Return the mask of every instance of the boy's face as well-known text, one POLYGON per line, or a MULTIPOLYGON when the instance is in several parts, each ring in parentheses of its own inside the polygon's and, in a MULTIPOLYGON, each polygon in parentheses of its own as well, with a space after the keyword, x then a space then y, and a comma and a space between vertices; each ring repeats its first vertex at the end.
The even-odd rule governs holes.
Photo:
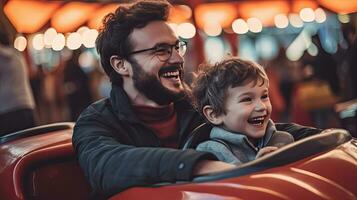
POLYGON ((268 91, 269 86, 267 81, 262 85, 260 86, 261 82, 259 80, 255 86, 253 80, 250 83, 240 86, 228 89, 226 103, 225 105, 226 109, 226 114, 222 114, 217 116, 223 127, 225 129, 232 132, 238 132, 246 135, 250 138, 260 138, 264 136, 268 122, 272 111, 272 107, 270 101, 268 91))

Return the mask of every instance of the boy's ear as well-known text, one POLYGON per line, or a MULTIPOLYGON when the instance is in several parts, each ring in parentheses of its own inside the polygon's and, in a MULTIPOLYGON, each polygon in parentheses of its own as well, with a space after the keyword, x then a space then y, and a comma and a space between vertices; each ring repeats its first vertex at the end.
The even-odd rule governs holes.
POLYGON ((119 57, 120 56, 114 55, 110 57, 110 63, 112 67, 118 74, 123 75, 129 75, 128 63, 127 62, 126 63, 124 59, 119 57))
POLYGON ((212 107, 208 105, 207 105, 203 107, 203 113, 207 120, 213 124, 215 125, 219 125, 222 124, 223 120, 222 119, 222 115, 218 115, 214 112, 212 107))

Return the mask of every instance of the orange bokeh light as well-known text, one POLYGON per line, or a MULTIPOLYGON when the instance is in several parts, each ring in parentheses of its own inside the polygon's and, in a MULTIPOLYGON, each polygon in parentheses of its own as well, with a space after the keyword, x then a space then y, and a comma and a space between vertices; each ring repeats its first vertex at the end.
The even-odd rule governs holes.
MULTIPOLYGON (((91 28, 98 29, 101 25, 104 16, 111 12, 114 12, 117 7, 123 4, 115 3, 99 3, 79 1, 70 1, 30 0, 8 0, 4 6, 4 11, 7 16, 18 32, 25 33, 33 33, 42 31, 48 28, 49 20, 51 24, 57 31, 65 33, 73 31, 82 25, 87 25, 91 28)), ((247 19, 253 17, 260 19, 264 26, 270 26, 274 25, 274 17, 279 14, 299 13, 302 8, 310 8, 315 9, 319 7, 326 8, 337 13, 345 14, 357 12, 357 1, 355 0, 317 0, 256 0, 252 1, 247 0, 237 1, 215 3, 196 3, 192 0, 191 5, 195 6, 194 18, 198 27, 202 29, 207 24, 213 25, 218 23, 221 27, 226 29, 231 27, 231 23, 238 18, 247 19)), ((191 21, 192 17, 192 9, 185 5, 174 5, 169 16, 169 22, 180 23, 191 21)))
POLYGON ((225 28, 230 27, 233 20, 237 18, 237 10, 234 3, 210 3, 208 4, 204 4, 198 5, 195 9, 195 19, 198 27, 202 29, 205 25, 207 23, 214 23, 216 22, 221 25, 222 28, 225 28))
POLYGON ((308 0, 300 0, 298 1, 293 1, 292 8, 291 12, 298 13, 304 8, 312 8, 313 10, 317 8, 318 8, 318 3, 316 1, 308 0))
POLYGON ((88 22, 88 27, 99 30, 99 29, 102 25, 102 22, 105 16, 110 13, 115 11, 119 6, 119 4, 109 4, 104 6, 95 12, 92 13, 88 22))
POLYGON ((260 1, 252 3, 250 2, 243 2, 238 5, 239 13, 241 17, 242 18, 246 20, 251 17, 255 17, 259 19, 262 22, 263 26, 269 26, 274 25, 274 19, 275 15, 280 14, 287 14, 289 11, 289 5, 286 1, 280 0, 282 1, 260 1))
POLYGON ((54 14, 51 20, 51 25, 59 32, 60 32, 64 33, 73 31, 81 25, 86 23, 88 19, 88 17, 98 6, 98 4, 93 3, 75 2, 71 2, 66 4, 54 14))
POLYGON ((33 33, 38 31, 48 22, 51 17, 52 13, 60 6, 61 2, 51 2, 30 0, 22 1, 10 0, 4 7, 4 11, 7 16, 18 32, 23 33, 33 33))
POLYGON ((177 24, 185 22, 190 20, 192 16, 192 12, 191 8, 186 5, 175 5, 177 6, 173 6, 170 11, 169 21, 177 24))
POLYGON ((355 0, 345 0, 341 1, 335 0, 318 0, 320 4, 329 9, 337 13, 343 14, 347 14, 357 12, 357 1, 355 0))

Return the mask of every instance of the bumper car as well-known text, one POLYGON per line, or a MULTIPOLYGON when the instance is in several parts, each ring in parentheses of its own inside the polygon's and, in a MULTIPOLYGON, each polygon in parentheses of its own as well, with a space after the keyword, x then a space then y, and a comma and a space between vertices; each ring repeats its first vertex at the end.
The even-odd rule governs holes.
MULTIPOLYGON (((272 200, 289 199, 357 199, 357 140, 350 135, 345 129, 328 129, 319 134, 303 138, 276 151, 263 157, 228 171, 199 176, 188 182, 164 183, 159 183, 151 186, 130 188, 111 197, 111 200, 129 199, 184 200, 209 199, 225 200, 252 199, 268 199, 272 200)), ((76 160, 71 141, 74 123, 59 123, 36 127, 7 135, 0 138, 0 199, 4 200, 41 199, 89 199, 91 190, 76 160)), ((192 148, 203 138, 191 137, 183 148, 192 148)))

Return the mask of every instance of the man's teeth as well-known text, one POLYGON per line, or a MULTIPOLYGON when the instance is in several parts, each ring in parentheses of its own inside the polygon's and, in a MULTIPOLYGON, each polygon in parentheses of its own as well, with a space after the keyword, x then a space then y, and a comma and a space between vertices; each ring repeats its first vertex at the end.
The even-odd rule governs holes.
POLYGON ((167 72, 162 74, 161 76, 165 78, 177 78, 179 75, 180 74, 179 71, 174 71, 176 72, 167 72))

